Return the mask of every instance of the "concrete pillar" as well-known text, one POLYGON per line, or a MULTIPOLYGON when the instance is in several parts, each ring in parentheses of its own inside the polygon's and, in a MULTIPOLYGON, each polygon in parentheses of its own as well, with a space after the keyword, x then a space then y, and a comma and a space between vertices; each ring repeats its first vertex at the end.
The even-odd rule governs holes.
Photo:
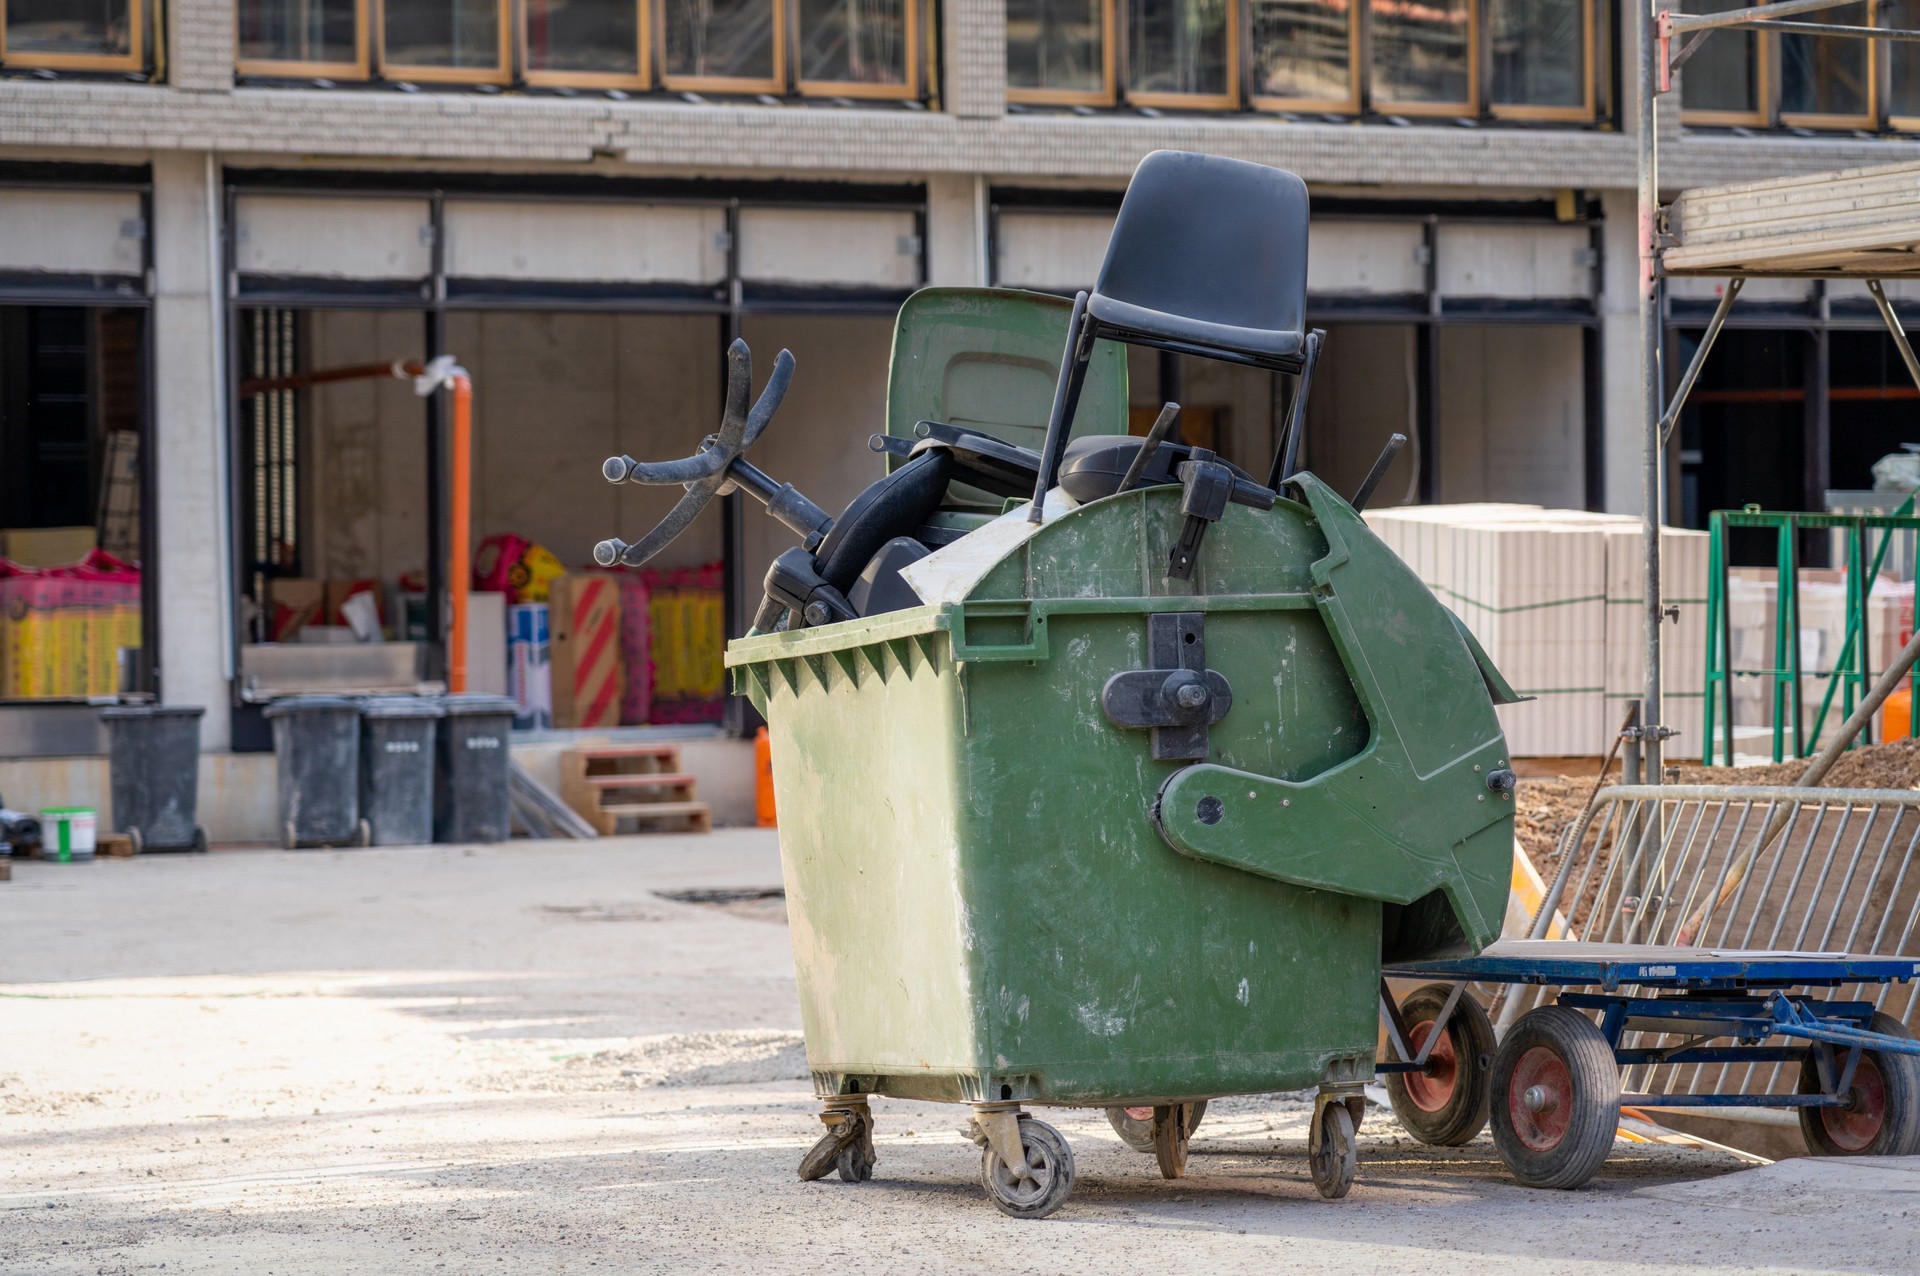
POLYGON ((1604 222, 1604 264, 1601 300, 1601 353, 1603 404, 1604 509, 1609 513, 1639 514, 1643 424, 1639 395, 1637 196, 1633 189, 1602 191, 1604 222))
POLYGON ((225 393, 219 251, 219 167, 208 152, 157 153, 153 159, 154 341, 155 355, 151 463, 155 464, 160 687, 164 703, 204 705, 203 748, 222 751, 230 743, 231 595, 225 393))
POLYGON ((927 178, 928 285, 938 286, 982 286, 989 283, 987 185, 984 176, 937 174, 927 178))
POLYGON ((236 27, 236 0, 172 0, 165 9, 168 58, 167 82, 175 88, 198 91, 230 92, 233 86, 234 34, 236 27))

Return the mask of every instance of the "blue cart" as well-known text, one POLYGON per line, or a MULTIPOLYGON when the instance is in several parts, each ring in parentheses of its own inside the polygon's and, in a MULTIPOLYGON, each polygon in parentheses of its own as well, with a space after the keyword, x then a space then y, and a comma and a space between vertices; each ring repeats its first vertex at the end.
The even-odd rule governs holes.
POLYGON ((1920 959, 1828 953, 1724 951, 1688 947, 1521 940, 1497 942, 1477 957, 1391 965, 1389 978, 1434 980, 1397 1000, 1383 980, 1382 1007, 1390 1058, 1378 1065, 1398 1117, 1417 1140, 1438 1145, 1466 1143, 1490 1120, 1496 1147, 1516 1179, 1532 1187, 1574 1188, 1591 1178, 1612 1149, 1620 1106, 1797 1108, 1811 1151, 1828 1155, 1908 1155, 1920 1153, 1920 1045, 1900 1021, 1866 1002, 1825 1000, 1801 990, 1908 981, 1920 973, 1920 959), (1646 1064, 1798 1063, 1796 1093, 1621 1093, 1621 1070, 1646 1064), (1470 983, 1554 985, 1570 991, 1522 1016, 1496 1045, 1492 1023, 1466 987, 1470 983), (1661 1045, 1626 1045, 1627 1032, 1663 1033, 1661 1045))

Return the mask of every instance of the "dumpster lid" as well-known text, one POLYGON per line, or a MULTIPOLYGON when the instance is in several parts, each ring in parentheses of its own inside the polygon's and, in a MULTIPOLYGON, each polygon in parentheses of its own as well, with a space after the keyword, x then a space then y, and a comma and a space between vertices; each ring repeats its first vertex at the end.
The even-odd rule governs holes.
POLYGON ((271 702, 263 712, 263 716, 269 719, 301 712, 358 712, 359 706, 354 700, 339 696, 319 695, 296 695, 277 699, 271 702))
POLYGON ((388 696, 369 698, 360 705, 362 717, 380 719, 417 719, 440 718, 445 711, 440 700, 414 696, 388 696))
POLYGON ((202 706, 144 704, 107 707, 100 711, 101 719, 142 719, 151 717, 174 716, 199 718, 204 715, 206 709, 202 706))
POLYGON ((442 702, 446 716, 492 715, 499 714, 516 715, 521 711, 517 701, 509 697, 481 694, 448 696, 442 702))

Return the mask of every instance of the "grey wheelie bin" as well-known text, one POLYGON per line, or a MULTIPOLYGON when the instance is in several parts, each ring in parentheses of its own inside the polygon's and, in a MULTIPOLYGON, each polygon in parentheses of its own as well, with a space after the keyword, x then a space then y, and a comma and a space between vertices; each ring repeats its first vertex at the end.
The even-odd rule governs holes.
POLYGON ((369 845, 371 830, 358 811, 360 720, 358 703, 348 698, 322 695, 298 695, 274 701, 265 711, 265 717, 272 722, 277 763, 278 815, 283 846, 288 849, 319 846, 369 845))
POLYGON ((370 826, 373 846, 418 845, 432 842, 436 728, 444 710, 438 701, 408 696, 373 697, 361 704, 360 773, 359 796, 361 816, 370 826))
POLYGON ((113 828, 131 838, 135 853, 158 850, 207 850, 206 833, 196 824, 200 723, 205 709, 195 706, 136 705, 104 709, 101 716, 108 730, 113 828))
POLYGON ((486 695, 447 696, 438 734, 434 796, 434 841, 491 843, 505 840, 511 835, 510 732, 518 706, 511 698, 486 695))

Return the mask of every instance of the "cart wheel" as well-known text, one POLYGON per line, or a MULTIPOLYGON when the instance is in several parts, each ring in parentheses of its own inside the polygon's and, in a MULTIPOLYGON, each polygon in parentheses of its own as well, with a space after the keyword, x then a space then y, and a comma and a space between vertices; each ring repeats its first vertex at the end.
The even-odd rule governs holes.
MULTIPOLYGON (((1154 1107, 1148 1106, 1117 1107, 1105 1108, 1106 1115, 1117 1136, 1132 1150, 1149 1155, 1155 1154, 1152 1129, 1154 1107)), ((1199 1124, 1207 1108, 1208 1100, 1202 1099, 1186 1105, 1191 1109, 1187 1125, 1187 1133, 1190 1139, 1199 1124)))
MULTIPOLYGON (((1845 1108, 1799 1108, 1800 1123, 1810 1152, 1825 1156, 1874 1155, 1912 1155, 1920 1152, 1920 1058, 1888 1051, 1863 1050, 1853 1075, 1845 1108)), ((1877 1011, 1870 1022, 1871 1032, 1911 1039, 1911 1034, 1896 1017, 1877 1011)), ((1801 1067, 1797 1091, 1802 1094, 1824 1093, 1811 1051, 1801 1067)), ((1843 1068, 1847 1048, 1835 1046, 1836 1059, 1843 1068)))
POLYGON ((1593 1023, 1574 1010, 1557 1005, 1537 1008, 1519 1019, 1494 1055, 1491 1071, 1490 1115, 1495 1146, 1515 1178, 1529 1187, 1572 1189, 1586 1183, 1610 1154, 1618 1124, 1619 1074, 1607 1039, 1593 1023))
POLYGON ((363 848, 370 847, 372 843, 372 831, 370 821, 363 817, 357 823, 356 845, 363 848))
POLYGON ((841 1149, 835 1161, 835 1167, 841 1180, 850 1183, 870 1182, 878 1159, 869 1135, 863 1133, 862 1137, 853 1140, 841 1149))
POLYGON ((1186 1167, 1189 1141, 1200 1112, 1204 1111, 1204 1104, 1185 1103, 1152 1108, 1152 1148, 1163 1178, 1177 1179, 1183 1176, 1186 1167))
POLYGON ((1321 1123, 1318 1147, 1310 1150, 1309 1159, 1310 1174, 1315 1187, 1324 1198, 1334 1200, 1343 1198, 1351 1187, 1357 1172, 1357 1154, 1355 1124, 1346 1102, 1335 1100, 1321 1104, 1315 1118, 1321 1123))
MULTIPOLYGON (((1497 1044, 1490 1018, 1469 991, 1462 993, 1422 1072, 1399 1072, 1386 1075, 1385 1085, 1395 1116, 1416 1140, 1430 1146, 1460 1146, 1472 1141, 1485 1126, 1489 1112, 1487 1071, 1497 1044)), ((1432 1034, 1433 1027, 1452 990, 1447 984, 1429 984, 1407 995, 1399 1009, 1408 1033, 1408 1047, 1416 1056, 1432 1034)))
MULTIPOLYGON (((195 825, 192 844, 192 849, 195 853, 206 854, 209 849, 209 840, 205 828, 195 825)), ((138 853, 138 844, 136 840, 136 853, 138 853)))
POLYGON ((293 850, 298 848, 298 842, 294 825, 290 820, 283 827, 283 849, 293 850))
POLYGON ((1025 1115, 1017 1122, 1029 1177, 1021 1179, 995 1153, 990 1143, 982 1152, 981 1181, 996 1207, 1009 1216, 1024 1219, 1038 1219, 1053 1213, 1068 1197, 1075 1183, 1075 1167, 1070 1147, 1062 1135, 1050 1125, 1025 1115))

